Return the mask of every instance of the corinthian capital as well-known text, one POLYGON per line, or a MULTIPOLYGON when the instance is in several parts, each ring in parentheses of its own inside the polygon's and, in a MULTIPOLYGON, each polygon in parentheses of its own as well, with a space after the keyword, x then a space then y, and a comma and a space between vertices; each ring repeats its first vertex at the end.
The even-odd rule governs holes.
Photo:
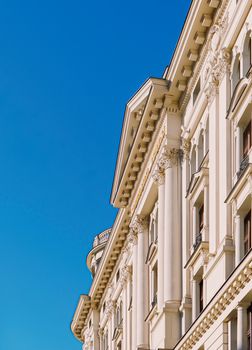
POLYGON ((164 184, 165 176, 164 170, 158 166, 157 166, 156 170, 155 168, 153 175, 152 173, 152 177, 155 183, 159 185, 163 185, 164 184))
POLYGON ((143 233, 148 227, 148 217, 140 215, 136 215, 132 221, 130 225, 131 230, 136 234, 141 233, 143 233))
POLYGON ((182 147, 181 145, 183 160, 188 159, 189 159, 190 150, 191 148, 191 144, 190 140, 183 138, 182 141, 182 147))
POLYGON ((165 145, 163 153, 160 158, 158 164, 159 168, 164 170, 168 168, 170 168, 177 165, 180 155, 180 150, 175 148, 171 148, 165 145))

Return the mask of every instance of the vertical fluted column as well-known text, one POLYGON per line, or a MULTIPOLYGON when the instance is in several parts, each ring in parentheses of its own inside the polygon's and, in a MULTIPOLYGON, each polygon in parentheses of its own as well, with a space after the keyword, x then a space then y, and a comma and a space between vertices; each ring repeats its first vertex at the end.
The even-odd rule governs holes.
POLYGON ((247 309, 246 305, 240 304, 239 304, 237 308, 237 350, 242 350, 247 349, 248 338, 247 333, 248 329, 246 328, 248 327, 247 322, 247 309))
POLYGON ((240 215, 236 215, 235 220, 235 266, 238 266, 242 258, 242 252, 241 245, 242 247, 241 230, 241 219, 240 215))
POLYGON ((103 339, 104 333, 103 329, 101 329, 98 331, 99 341, 99 347, 100 345, 99 350, 106 350, 104 349, 103 348, 103 339))
POLYGON ((138 262, 137 249, 137 236, 135 232, 131 229, 130 232, 131 238, 133 245, 133 268, 132 289, 132 350, 135 350, 137 345, 137 290, 138 286, 137 269, 138 262))
POLYGON ((178 166, 179 150, 166 148, 164 155, 165 181, 165 219, 164 260, 164 264, 166 271, 164 277, 164 298, 165 302, 180 301, 181 297, 181 243, 180 234, 181 236, 180 227, 180 188, 179 183, 180 179, 180 175, 178 166))
POLYGON ((126 339, 127 337, 127 342, 126 349, 129 350, 130 350, 132 345, 131 341, 132 337, 132 327, 131 312, 129 309, 132 295, 131 294, 131 286, 132 280, 131 282, 132 277, 130 273, 129 272, 127 283, 127 334, 125 334, 126 339))
POLYGON ((199 314, 199 290, 198 281, 194 279, 192 281, 192 321, 195 321, 199 314))
POLYGON ((146 257, 147 253, 148 235, 148 222, 147 218, 137 215, 130 227, 136 232, 138 236, 137 245, 137 347, 148 347, 148 326, 145 320, 147 314, 148 306, 148 271, 145 262, 146 257))
POLYGON ((127 307, 127 279, 124 284, 123 295, 123 343, 122 350, 127 350, 127 342, 128 328, 128 324, 127 320, 128 316, 127 307))
POLYGON ((158 253, 157 251, 158 259, 158 283, 157 302, 158 310, 162 310, 164 303, 164 223, 165 201, 165 177, 164 170, 160 165, 156 170, 153 175, 153 179, 158 186, 158 253))

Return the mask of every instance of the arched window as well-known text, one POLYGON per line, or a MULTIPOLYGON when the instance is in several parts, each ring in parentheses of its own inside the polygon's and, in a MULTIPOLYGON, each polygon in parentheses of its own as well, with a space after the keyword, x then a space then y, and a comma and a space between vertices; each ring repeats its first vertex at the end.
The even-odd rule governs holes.
POLYGON ((245 77, 251 65, 251 36, 250 38, 251 32, 249 32, 246 37, 244 44, 243 51, 243 76, 245 77))
POLYGON ((240 80, 240 60, 238 54, 237 56, 234 63, 232 77, 232 91, 234 92, 235 89, 240 80))

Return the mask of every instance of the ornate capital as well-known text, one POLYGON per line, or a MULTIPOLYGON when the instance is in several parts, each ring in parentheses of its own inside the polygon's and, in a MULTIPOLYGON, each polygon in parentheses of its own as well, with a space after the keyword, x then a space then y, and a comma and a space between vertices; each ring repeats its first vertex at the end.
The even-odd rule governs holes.
POLYGON ((163 169, 158 166, 157 167, 152 175, 152 177, 155 183, 159 185, 163 185, 164 184, 165 174, 163 169))
POLYGON ((137 234, 142 233, 148 228, 148 217, 140 215, 136 215, 130 225, 131 230, 137 235, 137 234))
POLYGON ((164 169, 170 168, 177 165, 181 154, 180 150, 175 148, 169 148, 168 146, 164 146, 164 151, 160 159, 159 160, 158 164, 160 168, 166 170, 164 169))
POLYGON ((105 313, 107 316, 108 317, 109 317, 113 314, 115 307, 115 302, 111 299, 110 299, 106 302, 106 306, 105 313))
POLYGON ((130 267, 126 265, 126 266, 123 267, 121 271, 121 274, 119 282, 123 287, 126 284, 131 273, 131 271, 130 267))
POLYGON ((187 159, 188 161, 190 152, 191 147, 191 143, 190 140, 183 138, 182 141, 181 151, 182 151, 183 160, 187 159))

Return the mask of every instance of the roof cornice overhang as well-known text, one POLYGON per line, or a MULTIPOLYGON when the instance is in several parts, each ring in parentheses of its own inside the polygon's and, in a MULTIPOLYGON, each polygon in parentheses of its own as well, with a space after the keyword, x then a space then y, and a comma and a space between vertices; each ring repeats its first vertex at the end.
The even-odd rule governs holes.
POLYGON ((207 55, 209 50, 209 45, 211 38, 214 33, 210 29, 216 26, 220 27, 225 24, 221 22, 229 1, 227 0, 194 0, 191 5, 182 31, 169 67, 164 73, 163 77, 171 82, 170 92, 179 103, 179 107, 182 113, 183 112, 189 100, 191 94, 198 80, 200 70, 207 55))
POLYGON ((71 324, 71 329, 74 335, 79 341, 84 342, 83 328, 85 327, 86 319, 90 309, 91 304, 91 300, 90 296, 84 294, 80 296, 78 304, 71 324))
POLYGON ((164 105, 166 98, 169 98, 168 94, 169 90, 169 81, 164 79, 150 78, 144 84, 138 91, 134 97, 127 104, 118 157, 111 197, 111 201, 112 205, 118 208, 125 208, 127 205, 136 180, 146 153, 160 115, 160 111, 164 105), (136 106, 142 105, 141 104, 145 98, 146 100, 144 107, 134 140, 125 164, 124 166, 122 162, 127 150, 127 142, 126 144, 127 135, 130 131, 130 124, 136 110, 136 106))

